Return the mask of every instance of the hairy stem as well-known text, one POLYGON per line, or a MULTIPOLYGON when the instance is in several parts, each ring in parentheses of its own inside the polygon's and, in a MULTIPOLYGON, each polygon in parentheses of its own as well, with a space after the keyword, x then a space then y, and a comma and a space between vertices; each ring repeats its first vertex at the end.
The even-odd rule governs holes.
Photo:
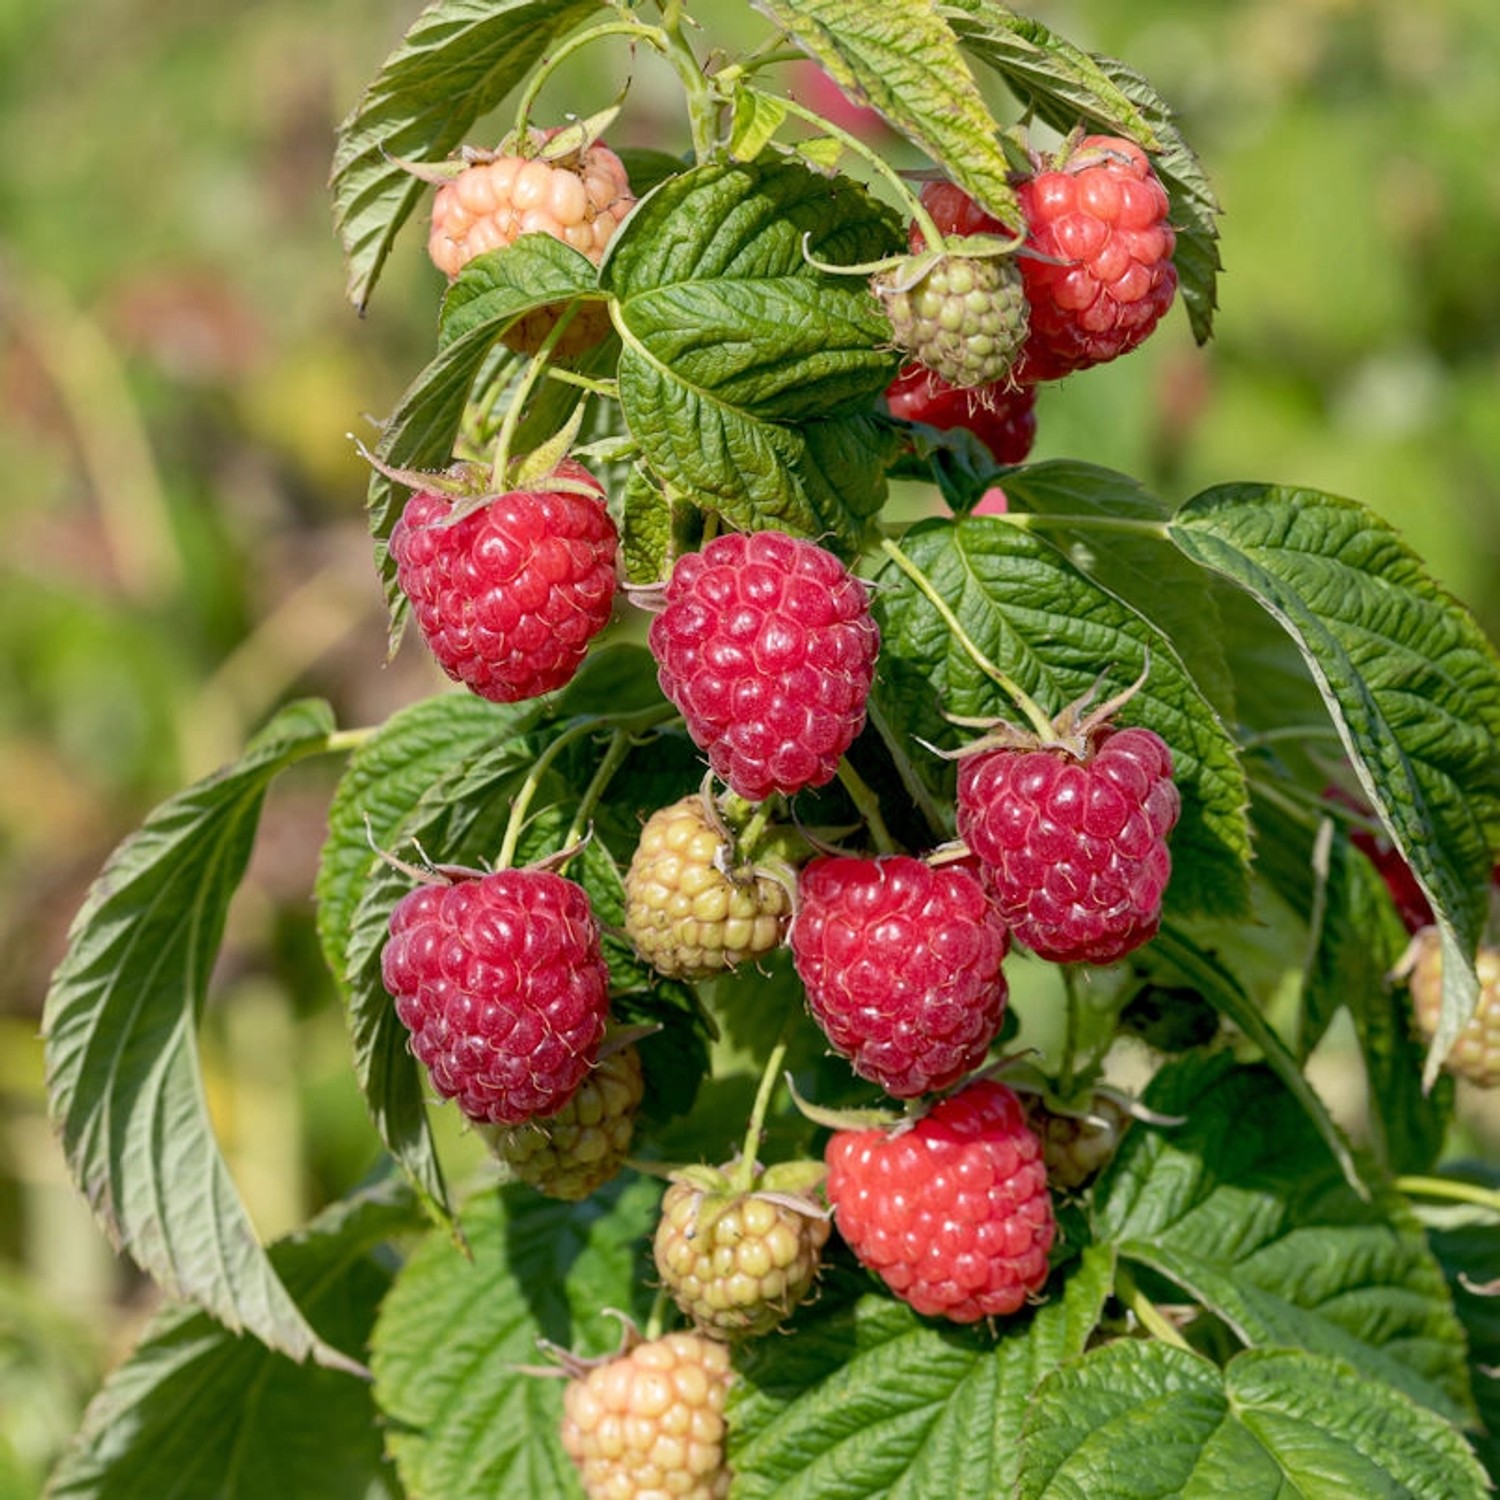
POLYGON ((868 827, 878 851, 882 854, 893 854, 899 852, 899 847, 885 824, 877 795, 858 774, 846 758, 841 758, 837 771, 838 779, 868 827))
POLYGON ((732 1184, 736 1192, 748 1191, 753 1181, 763 1135, 765 1121, 774 1092, 781 1079, 781 1072, 788 1047, 784 1037, 773 1048, 762 1075, 744 1140, 740 1160, 734 1172, 732 1184))

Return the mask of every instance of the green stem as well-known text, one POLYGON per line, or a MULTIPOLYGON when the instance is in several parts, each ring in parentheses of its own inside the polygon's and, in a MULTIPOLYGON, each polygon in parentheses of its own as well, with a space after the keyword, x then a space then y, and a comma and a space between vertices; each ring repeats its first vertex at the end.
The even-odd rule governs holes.
POLYGON ((735 836, 735 845, 737 850, 752 850, 771 820, 774 806, 779 799, 767 798, 757 805, 754 812, 741 832, 735 836))
POLYGON ((662 6, 662 31, 665 41, 664 54, 678 76, 686 97, 695 159, 701 164, 712 155, 716 146, 718 107, 698 59, 683 35, 683 8, 681 0, 668 0, 662 6))
POLYGON ((977 667, 1006 692, 1043 742, 1056 741, 1057 735, 1048 718, 1024 690, 990 660, 973 640, 948 604, 937 592, 931 583, 893 540, 886 538, 881 543, 882 549, 915 585, 940 616, 952 634, 977 667))
POLYGON ((1066 997, 1066 1009, 1064 1049, 1058 1082, 1058 1092, 1064 1100, 1070 1100, 1073 1092, 1076 1064, 1076 1052, 1078 1043, 1080 998, 1078 992, 1077 970, 1075 965, 1063 965, 1062 972, 1066 997))
POLYGON ((837 771, 838 779, 868 827, 878 851, 882 854, 894 854, 899 852, 899 847, 885 824, 877 795, 858 774, 847 759, 843 758, 839 762, 837 771))
POLYGON ((580 388, 605 399, 618 400, 619 392, 618 382, 614 380, 603 380, 591 378, 578 372, 554 366, 547 370, 546 378, 561 383, 580 388))
POLYGON ((1337 730, 1329 723, 1317 724, 1297 724, 1277 727, 1247 735, 1239 742, 1241 750, 1246 751, 1284 741, 1304 742, 1310 739, 1339 741, 1337 730))
POLYGON ((1176 1327, 1172 1324, 1139 1288, 1127 1269, 1122 1265, 1117 1268, 1115 1291, 1121 1302, 1133 1312, 1141 1325, 1157 1338, 1182 1350, 1190 1350, 1191 1346, 1176 1327))
POLYGON ((583 794, 562 844, 562 848, 571 848, 582 840, 594 810, 613 777, 622 764, 632 748, 632 737, 624 730, 617 728, 613 732, 606 752, 583 794))
POLYGON ((511 447, 524 408, 534 386, 547 368, 552 352, 560 340, 577 309, 575 305, 565 309, 548 334, 532 359, 513 393, 497 439, 497 445, 492 468, 492 485, 497 490, 504 491, 511 447))
POLYGON ((1008 512, 992 518, 1026 531, 1058 529, 1111 532, 1146 536, 1163 541, 1170 541, 1169 523, 1120 516, 1045 514, 1034 512, 1008 512))
POLYGON ((665 1316, 669 1301, 668 1291, 664 1285, 657 1289, 649 1314, 642 1332, 643 1341, 651 1342, 661 1337, 664 1330, 665 1316))
POLYGON ((373 737, 378 730, 373 726, 332 732, 325 740, 322 749, 326 754, 345 754, 356 750, 373 737))
POLYGON ((732 1187, 737 1192, 747 1192, 752 1185, 762 1140, 765 1121, 775 1089, 780 1081, 782 1068, 788 1048, 786 1040, 782 1038, 773 1049, 762 1075, 744 1140, 741 1157, 733 1176, 732 1187))
POLYGON ((556 69, 568 56, 594 41, 613 35, 628 35, 644 41, 665 55, 668 41, 660 29, 631 21, 614 21, 591 27, 571 37, 545 58, 529 81, 517 105, 516 114, 517 150, 522 150, 527 137, 530 111, 545 83, 556 69))
POLYGON ((938 803, 920 776, 912 759, 899 739, 884 712, 872 695, 866 705, 867 717, 885 743, 908 795, 921 812, 930 829, 939 842, 950 838, 952 830, 947 826, 938 803))
POLYGON ((1395 1179, 1395 1187, 1405 1195, 1451 1201, 1473 1205, 1500 1214, 1500 1191, 1453 1179, 1427 1176, 1402 1176, 1395 1179))

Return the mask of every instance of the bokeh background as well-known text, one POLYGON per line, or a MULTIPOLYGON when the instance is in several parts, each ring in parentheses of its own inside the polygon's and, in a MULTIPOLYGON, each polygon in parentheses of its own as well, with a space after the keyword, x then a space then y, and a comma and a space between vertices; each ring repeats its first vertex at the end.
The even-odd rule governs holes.
MULTIPOLYGON (((361 321, 347 308, 325 186, 334 128, 417 9, 382 0, 0 0, 0 507, 0 1457, 0 1500, 33 1496, 102 1373, 129 1345, 152 1306, 151 1292, 118 1263, 69 1184, 45 1114, 38 1016, 69 920, 110 848, 160 799, 230 757, 276 704, 306 692, 328 697, 345 725, 370 723, 443 683, 414 649, 385 664, 385 623, 362 520, 363 468, 352 448, 430 354, 440 280, 408 233, 361 321)), ((1223 277, 1217 339, 1200 352, 1178 311, 1141 353, 1043 394, 1036 457, 1074 455, 1129 471, 1172 500, 1222 480, 1275 479, 1358 496, 1400 526, 1444 582, 1500 637, 1500 15, 1492 0, 1078 0, 1028 9, 1084 46, 1128 59, 1174 101, 1223 201, 1223 277)), ((204 1024, 209 1095, 227 1152, 262 1233, 283 1233, 360 1177, 375 1156, 332 988, 316 956, 310 893, 332 769, 314 765, 275 788, 204 1024)), ((685 145, 676 107, 643 67, 617 135, 628 144, 685 145)), ((619 58, 561 79, 543 106, 592 81, 594 108, 624 76, 619 58)), ((706 0, 700 12, 733 36, 760 34, 747 6, 706 0)), ((1492 1149, 1494 1126, 1469 1098, 1455 1152, 1492 1149)), ((1319 1077, 1336 1097, 1342 1070, 1336 1050, 1319 1077)))

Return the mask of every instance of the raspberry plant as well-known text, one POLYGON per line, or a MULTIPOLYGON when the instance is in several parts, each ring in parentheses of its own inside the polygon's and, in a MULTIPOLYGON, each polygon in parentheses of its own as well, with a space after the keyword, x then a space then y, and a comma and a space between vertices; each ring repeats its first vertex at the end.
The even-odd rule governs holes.
POLYGON ((1129 353, 1176 304, 1205 343, 1219 294, 1215 196, 1170 107, 1143 76, 989 0, 904 8, 893 35, 888 0, 760 0, 764 37, 738 55, 715 39, 713 8, 565 0, 434 0, 342 124, 331 186, 353 304, 363 312, 398 233, 433 236, 435 351, 379 430, 367 507, 392 624, 480 620, 441 660, 465 682, 371 727, 340 728, 320 703, 288 704, 229 767, 167 801, 113 856, 77 918, 45 1012, 51 1105, 70 1168, 112 1237, 171 1299, 103 1390, 54 1478, 55 1495, 457 1496, 634 1493, 629 1479, 579 1480, 606 1424, 547 1375, 608 1371, 620 1311, 630 1350, 691 1349, 679 1400, 632 1382, 664 1491, 745 1496, 1483 1495, 1494 1454, 1494 1261, 1445 1275, 1429 1205, 1446 1198, 1494 1216, 1496 1195, 1438 1167, 1455 1097, 1448 1057, 1473 1017, 1500 817, 1500 661, 1397 533, 1356 501, 1269 481, 1164 498, 1079 456, 1025 464, 1032 414, 1045 433, 1048 381, 1129 353), (321 947, 346 1001, 353 1064, 385 1166, 292 1237, 261 1245, 214 1138, 195 1037, 223 928, 269 783, 309 757, 343 757, 316 893, 321 947), (992 939, 955 988, 973 1018, 953 1061, 920 1054, 927 1007, 949 1007, 964 925, 921 917, 909 940, 857 905, 884 882, 854 882, 818 917, 819 1004, 868 1029, 904 1025, 899 1082, 828 1050, 774 913, 735 965, 647 963, 702 938, 651 897, 652 938, 630 942, 626 875, 648 820, 694 796, 729 805, 738 852, 773 850, 782 894, 813 859, 961 868, 968 921, 992 939), (834 1211, 816 1280, 732 1344, 686 1333, 651 1260, 666 1187, 720 1162, 734 1192, 794 1177, 797 1215, 834 1211), (1020 354, 904 400, 913 378, 876 289, 919 243, 964 258, 1030 299, 1020 354), (544 122, 538 101, 558 65, 588 48, 623 66, 625 48, 658 55, 678 84, 691 150, 625 149, 638 103, 628 87, 544 122), (1149 1078, 1116 1148, 1047 1184, 1041 1143, 1005 1076, 1061 1119, 1089 1117, 1130 1035, 1149 1078), (1038 952, 973 823, 1003 841, 1013 813, 1065 939, 1099 918, 1125 942, 1038 952), (1337 1125, 1306 1075, 1308 1056, 1341 1011, 1358 1039, 1368 1088, 1362 1114, 1337 1125), (515 1074, 528 1105, 469 1112, 517 1135, 495 1160, 439 1099, 407 1040, 414 1019, 444 1096, 515 1074), (910 172, 802 102, 785 70, 795 58, 878 112, 910 172), (1405 986, 1403 915, 1366 850, 1374 838, 1427 904, 1418 1032, 1405 986), (1097 790, 1103 747, 1058 731, 1100 703, 1118 745, 1150 745, 1152 769, 1097 790), (627 1045, 644 1081, 627 1148, 600 1081, 627 1045), (871 1173, 851 1141, 901 1161, 906 1197, 849 1208, 871 1173), (1024 787, 981 775, 985 759, 1029 741, 1047 773, 1024 787), (507 573, 487 520, 538 494, 559 504, 516 511, 525 564, 507 573), (455 908, 394 951, 393 915, 455 908), (888 503, 893 479, 935 498, 916 521, 888 503), (572 970, 589 985, 584 1026, 563 1021, 572 970), (961 789, 984 781, 984 808, 966 822, 961 789), (564 512, 584 517, 576 547, 557 545, 564 512), (550 897, 488 905, 489 886, 550 897))

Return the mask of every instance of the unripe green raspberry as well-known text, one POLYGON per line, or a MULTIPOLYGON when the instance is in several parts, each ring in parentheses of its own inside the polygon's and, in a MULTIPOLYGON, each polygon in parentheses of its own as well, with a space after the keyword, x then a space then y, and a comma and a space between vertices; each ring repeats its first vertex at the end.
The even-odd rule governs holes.
MULTIPOLYGON (((1480 991, 1478 1006, 1472 1018, 1465 1024, 1443 1065, 1444 1069, 1485 1089, 1500 1086, 1500 948, 1481 947, 1476 959, 1480 991)), ((1423 1040, 1429 1043, 1435 1034, 1441 1010, 1442 962, 1439 934, 1435 927, 1427 926, 1417 932, 1398 972, 1407 973, 1416 1025, 1423 1040)))
POLYGON ((982 386, 1001 380, 1009 373, 1025 341, 1028 315, 1020 272, 1011 257, 930 256, 924 252, 875 277, 873 288, 891 322, 893 343, 948 383, 961 389, 982 386))
POLYGON ((791 898, 783 883, 751 867, 731 869, 732 847, 710 818, 702 796, 693 794, 656 812, 647 820, 625 879, 625 932, 641 957, 664 976, 686 978, 705 978, 770 952, 780 945, 791 911, 791 898))
POLYGON ((763 1173, 756 1190, 736 1191, 724 1174, 707 1169, 691 1169, 667 1188, 654 1243, 654 1255, 659 1274, 681 1309, 704 1333, 727 1340, 766 1333, 783 1321, 810 1292, 831 1227, 828 1218, 804 1190, 810 1175, 821 1176, 821 1164, 789 1163, 763 1173))
POLYGON ((1040 1137, 1049 1185, 1074 1192, 1089 1183, 1113 1157, 1131 1118, 1125 1107, 1109 1093, 1099 1092, 1094 1095, 1085 1114, 1049 1110, 1039 1096, 1023 1095, 1028 1122, 1040 1137))
POLYGON ((567 1104, 556 1114, 509 1127, 486 1127, 481 1130, 495 1155, 509 1166, 513 1175, 550 1198, 578 1202, 616 1176, 630 1148, 635 1119, 645 1089, 638 1049, 628 1045, 602 1058, 567 1104))
POLYGON ((732 1480, 724 1456, 725 1403, 732 1377, 727 1346, 692 1332, 680 1331, 641 1344, 569 1381, 565 1391, 561 1445, 578 1470, 588 1500, 724 1500, 732 1480))

